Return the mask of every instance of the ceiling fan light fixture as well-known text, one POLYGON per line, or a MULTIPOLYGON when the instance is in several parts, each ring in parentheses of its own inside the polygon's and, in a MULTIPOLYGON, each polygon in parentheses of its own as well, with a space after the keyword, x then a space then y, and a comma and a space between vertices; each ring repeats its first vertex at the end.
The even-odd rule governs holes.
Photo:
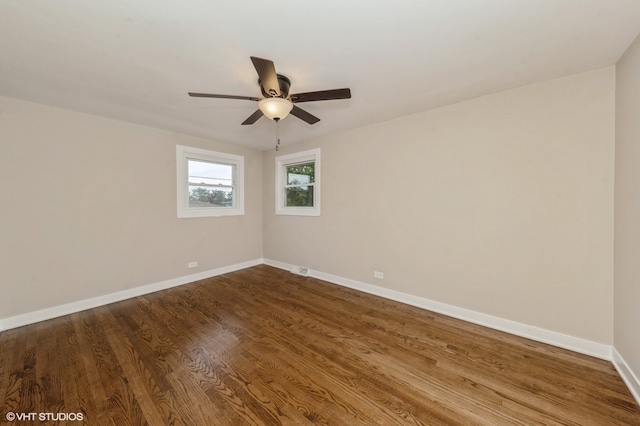
POLYGON ((289 100, 283 98, 277 97, 272 97, 263 99, 258 102, 258 107, 267 118, 274 120, 276 119, 279 120, 286 118, 289 114, 293 108, 293 103, 289 100))
POLYGON ((291 80, 285 76, 276 73, 273 61, 266 59, 250 56, 258 76, 258 84, 265 99, 261 99, 257 97, 219 94, 188 92, 189 96, 200 97, 258 101, 258 109, 240 124, 245 125, 252 125, 263 116, 276 122, 287 117, 290 113, 301 120, 311 125, 321 120, 293 103, 321 101, 351 98, 351 93, 349 88, 316 91, 303 93, 289 94, 291 80))

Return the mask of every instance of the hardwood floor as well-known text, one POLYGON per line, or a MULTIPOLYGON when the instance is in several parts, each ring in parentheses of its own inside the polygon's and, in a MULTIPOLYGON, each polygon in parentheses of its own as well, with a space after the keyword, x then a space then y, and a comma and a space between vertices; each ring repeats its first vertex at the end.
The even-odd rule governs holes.
POLYGON ((297 425, 312 424, 335 425, 640 425, 640 409, 610 363, 309 278, 304 278, 264 265, 1 333, 0 338, 0 423, 8 413, 81 413, 83 420, 66 424, 112 425, 165 424, 204 425, 297 425))

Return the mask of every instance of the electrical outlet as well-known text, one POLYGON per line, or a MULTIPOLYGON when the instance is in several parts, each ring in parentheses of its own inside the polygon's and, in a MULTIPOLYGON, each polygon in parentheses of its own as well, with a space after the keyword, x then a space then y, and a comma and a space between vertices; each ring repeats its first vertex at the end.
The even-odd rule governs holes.
POLYGON ((379 279, 384 279, 384 273, 379 271, 374 271, 374 278, 379 279))
POLYGON ((194 262, 189 262, 188 264, 188 268, 196 268, 198 266, 198 262, 196 261, 192 261, 194 262))

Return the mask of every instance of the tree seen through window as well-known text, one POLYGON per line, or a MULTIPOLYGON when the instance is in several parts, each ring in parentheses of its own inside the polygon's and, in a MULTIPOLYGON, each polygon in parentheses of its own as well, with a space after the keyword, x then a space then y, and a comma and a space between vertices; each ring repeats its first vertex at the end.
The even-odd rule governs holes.
POLYGON ((314 198, 313 194, 315 181, 315 162, 308 162, 310 163, 296 164, 286 166, 286 185, 285 189, 286 195, 286 207, 313 207, 314 203, 314 198))

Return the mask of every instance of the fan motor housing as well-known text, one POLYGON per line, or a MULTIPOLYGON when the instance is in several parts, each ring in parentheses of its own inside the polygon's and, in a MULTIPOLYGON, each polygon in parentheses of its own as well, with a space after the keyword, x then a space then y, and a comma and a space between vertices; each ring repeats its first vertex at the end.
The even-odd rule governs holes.
MULTIPOLYGON (((280 97, 287 98, 289 94, 289 90, 291 83, 290 79, 285 76, 280 74, 276 74, 277 76, 280 93, 280 97)), ((258 82, 262 93, 264 97, 268 98, 269 97, 273 97, 276 95, 266 92, 259 78, 258 82)))

